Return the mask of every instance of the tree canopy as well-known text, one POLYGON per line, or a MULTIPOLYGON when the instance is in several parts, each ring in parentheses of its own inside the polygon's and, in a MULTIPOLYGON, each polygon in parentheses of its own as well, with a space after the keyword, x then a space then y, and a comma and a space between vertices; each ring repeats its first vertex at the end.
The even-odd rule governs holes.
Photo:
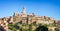
POLYGON ((39 26, 38 29, 37 27, 35 31, 48 31, 48 28, 44 26, 39 26))

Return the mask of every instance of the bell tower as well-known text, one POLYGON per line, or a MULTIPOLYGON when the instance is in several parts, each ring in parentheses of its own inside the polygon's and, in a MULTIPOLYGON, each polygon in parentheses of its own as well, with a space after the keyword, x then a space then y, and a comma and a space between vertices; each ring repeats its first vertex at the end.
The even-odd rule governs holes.
POLYGON ((24 5, 22 13, 25 14, 26 14, 26 7, 24 5))
POLYGON ((26 7, 24 5, 23 10, 21 13, 22 13, 22 17, 26 17, 26 7))

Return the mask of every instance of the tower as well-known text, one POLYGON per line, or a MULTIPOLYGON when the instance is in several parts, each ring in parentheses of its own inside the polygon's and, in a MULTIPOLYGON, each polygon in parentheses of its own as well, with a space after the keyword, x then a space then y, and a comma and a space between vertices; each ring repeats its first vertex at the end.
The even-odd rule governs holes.
POLYGON ((21 17, 26 17, 26 7, 24 5, 23 10, 21 15, 23 16, 21 17))
POLYGON ((23 10, 23 12, 21 13, 26 14, 26 7, 24 5, 23 10))
POLYGON ((16 16, 20 14, 19 12, 14 12, 14 15, 12 16, 16 16))

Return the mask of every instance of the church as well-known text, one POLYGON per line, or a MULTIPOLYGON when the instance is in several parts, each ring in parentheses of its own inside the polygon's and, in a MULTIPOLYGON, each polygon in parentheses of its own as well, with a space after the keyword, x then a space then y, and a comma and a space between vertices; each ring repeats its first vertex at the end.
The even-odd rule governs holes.
MULTIPOLYGON (((21 13, 19 12, 15 12, 12 17, 11 15, 9 18, 5 17, 4 18, 0 18, 0 26, 5 27, 3 28, 7 31, 10 30, 8 28, 8 24, 15 24, 19 22, 21 22, 23 24, 30 24, 35 23, 37 25, 41 24, 44 25, 45 24, 50 25, 54 24, 55 19, 50 17, 42 16, 36 16, 34 13, 30 14, 26 14, 26 7, 23 7, 23 11, 21 13)), ((53 29, 54 31, 55 26, 54 28, 48 27, 49 29, 53 29)), ((36 29, 35 25, 34 27, 33 25, 33 30, 36 29)), ((27 29, 29 29, 28 27, 27 29)))

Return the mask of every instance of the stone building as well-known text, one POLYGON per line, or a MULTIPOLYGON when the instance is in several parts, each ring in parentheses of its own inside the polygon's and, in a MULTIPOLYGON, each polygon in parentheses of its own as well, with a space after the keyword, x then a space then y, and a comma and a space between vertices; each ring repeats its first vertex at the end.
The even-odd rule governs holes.
MULTIPOLYGON (((26 23, 30 24, 35 22, 37 24, 53 24, 55 20, 53 19, 55 18, 52 18, 44 16, 36 16, 34 13, 30 14, 26 14, 26 8, 24 7, 22 12, 21 13, 17 12, 14 13, 14 15, 9 17, 10 18, 4 17, 5 18, 0 18, 0 24, 3 28, 4 27, 5 30, 8 31, 8 24, 15 24, 19 22, 22 22, 22 24, 25 23, 26 25, 26 23)), ((33 30, 37 27, 33 26, 31 26, 35 28, 33 30)))
POLYGON ((5 17, 0 19, 1 21, 0 20, 0 25, 7 31, 8 31, 8 21, 7 23, 8 19, 9 18, 5 17))

